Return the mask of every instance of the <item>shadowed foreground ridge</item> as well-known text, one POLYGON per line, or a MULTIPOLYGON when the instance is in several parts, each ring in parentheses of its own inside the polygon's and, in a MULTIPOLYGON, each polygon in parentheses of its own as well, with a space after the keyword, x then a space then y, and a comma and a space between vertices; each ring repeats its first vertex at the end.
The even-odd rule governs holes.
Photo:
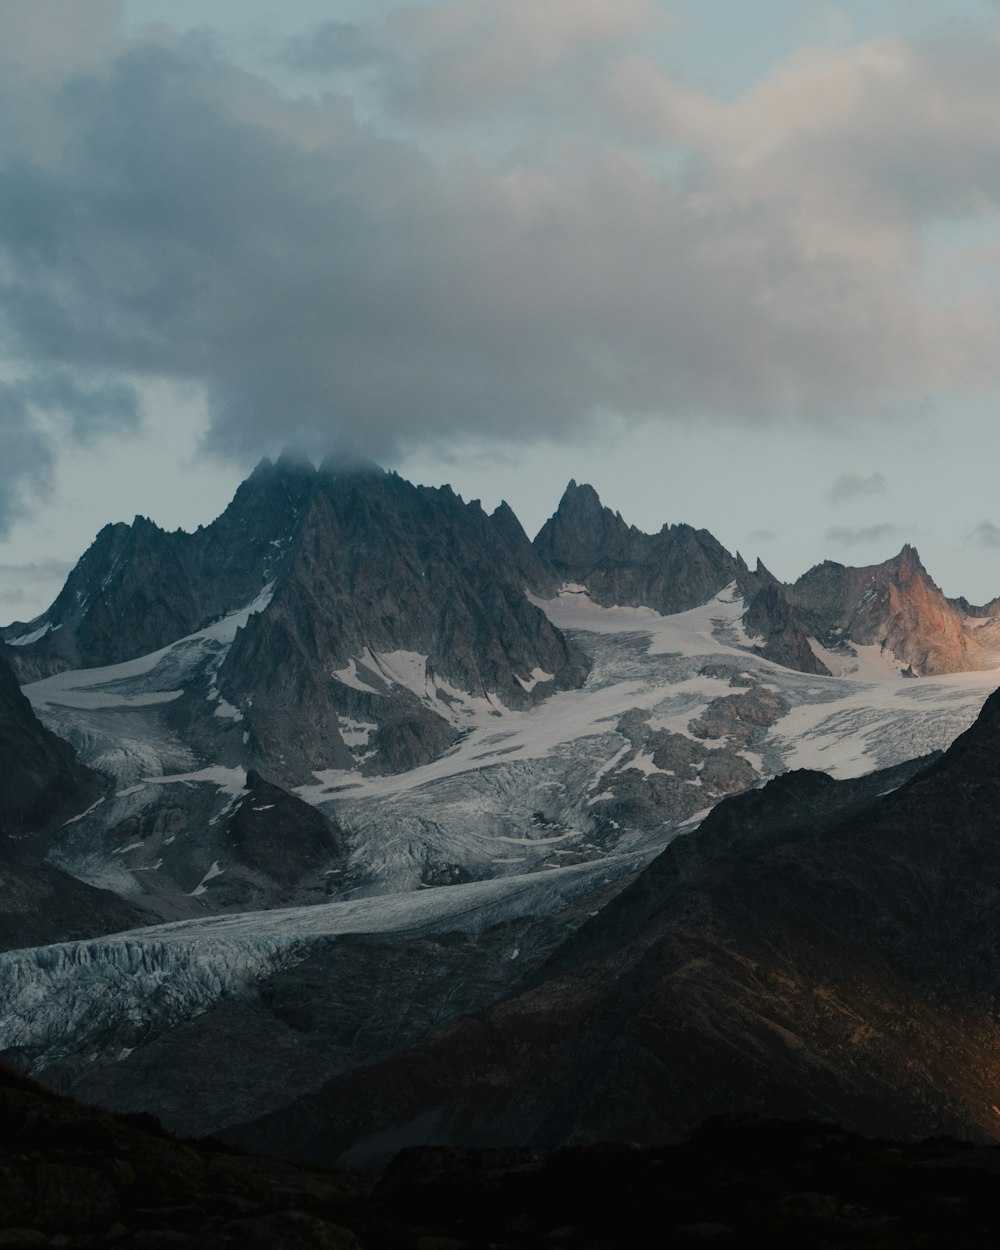
POLYGON ((164 1135, 148 1117, 120 1118, 73 1103, 0 1070, 0 1244, 11 1246, 172 1247, 208 1250, 253 1246, 282 1250, 455 1250, 553 1246, 597 1250, 644 1244, 652 1227, 661 1245, 700 1245, 710 1236, 735 1245, 766 1237, 768 1246, 957 1247, 987 1245, 1000 1231, 995 1191, 1000 1151, 941 1139, 906 1145, 861 1137, 818 1123, 757 1121, 709 1123, 683 1145, 646 1149, 610 1143, 551 1152, 527 1150, 459 1151, 428 1148, 406 1151, 379 1178, 243 1155, 208 1142, 184 1142, 164 1135))
POLYGON ((562 1143, 613 1138, 649 1143, 680 1139, 712 1115, 749 1113, 837 1120, 863 1132, 916 1136, 942 1132, 994 1142, 1000 1134, 1000 1051, 994 1016, 1000 979, 1000 770, 1000 694, 992 695, 975 724, 943 756, 907 779, 903 769, 840 783, 818 773, 796 772, 718 806, 695 835, 678 838, 625 890, 571 936, 525 992, 441 1031, 410 1052, 344 1075, 289 1110, 227 1132, 227 1139, 258 1148, 346 1162, 383 1161, 395 1149, 428 1141, 453 1146, 562 1143))

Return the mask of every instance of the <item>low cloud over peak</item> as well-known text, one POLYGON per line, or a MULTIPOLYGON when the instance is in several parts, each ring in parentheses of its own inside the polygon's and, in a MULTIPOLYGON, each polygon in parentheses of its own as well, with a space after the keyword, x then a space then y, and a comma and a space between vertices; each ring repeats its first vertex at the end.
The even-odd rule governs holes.
MULTIPOLYGON (((888 40, 801 53, 735 101, 717 101, 676 80, 653 56, 661 9, 649 0, 520 0, 402 6, 387 23, 335 21, 285 44, 285 58, 330 80, 321 94, 297 96, 227 57, 224 41, 147 32, 126 39, 115 3, 103 3, 75 58, 71 39, 45 44, 19 3, 0 0, 6 35, 0 108, 23 121, 0 136, 0 307, 9 373, 25 380, 0 471, 0 502, 44 478, 47 451, 38 380, 54 373, 78 388, 70 422, 76 434, 131 422, 120 403, 100 412, 85 398, 96 378, 171 379, 195 386, 209 404, 210 448, 246 460, 290 436, 320 456, 338 438, 381 461, 463 439, 578 439, 611 412, 625 420, 819 424, 846 412, 875 414, 886 399, 991 380, 1000 317, 982 297, 936 299, 921 280, 919 238, 925 219, 994 204, 1000 194, 1000 47, 970 45, 967 67, 953 45, 888 40)), ((31 11, 75 21, 71 0, 37 0, 31 11)), ((841 484, 836 499, 875 492, 876 474, 841 484)))

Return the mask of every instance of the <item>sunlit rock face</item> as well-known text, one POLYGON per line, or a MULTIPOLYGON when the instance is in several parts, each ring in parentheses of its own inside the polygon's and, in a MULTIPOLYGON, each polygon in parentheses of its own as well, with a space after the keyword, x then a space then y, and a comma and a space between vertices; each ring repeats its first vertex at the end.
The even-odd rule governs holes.
POLYGON ((877 645, 895 656, 916 675, 932 675, 989 667, 996 662, 995 649, 984 644, 990 635, 981 633, 983 621, 974 621, 942 594, 925 570, 915 549, 907 544, 895 558, 875 566, 853 568, 827 561, 814 567, 787 588, 788 599, 808 631, 833 650, 846 644, 877 645))

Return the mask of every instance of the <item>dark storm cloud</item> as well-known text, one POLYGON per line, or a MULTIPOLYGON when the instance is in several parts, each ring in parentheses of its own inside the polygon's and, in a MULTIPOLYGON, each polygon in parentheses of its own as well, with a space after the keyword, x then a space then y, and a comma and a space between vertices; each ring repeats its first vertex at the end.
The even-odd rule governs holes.
POLYGON ((0 536, 25 512, 26 490, 38 494, 48 486, 54 462, 54 448, 51 438, 37 426, 28 407, 15 388, 0 384, 0 536))
POLYGON ((281 53, 281 60, 294 68, 308 73, 323 74, 339 70, 353 70, 381 66, 390 71, 394 59, 387 49, 369 29, 357 23, 332 20, 323 23, 306 34, 297 35, 287 41, 281 53))
POLYGON ((897 535, 901 532, 898 526, 888 523, 879 523, 871 525, 854 527, 842 526, 831 527, 826 532, 826 538, 830 541, 845 545, 870 544, 897 535))
MULTIPOLYGON (((446 446, 465 437, 523 439, 571 437, 608 412, 645 419, 819 420, 905 390, 960 383, 981 368, 979 345, 995 341, 995 319, 979 304, 963 319, 929 305, 909 264, 913 225, 896 182, 885 188, 864 139, 864 110, 801 120, 802 102, 819 97, 799 84, 796 109, 766 95, 724 106, 617 64, 623 41, 656 15, 650 2, 490 0, 477 8, 453 1, 411 9, 386 31, 334 22, 285 52, 317 72, 377 66, 381 104, 360 120, 344 94, 292 100, 252 73, 236 68, 207 39, 121 41, 107 5, 103 51, 90 39, 85 64, 66 66, 73 41, 64 40, 54 67, 42 38, 29 45, 39 63, 0 78, 0 109, 16 110, 23 124, 0 135, 0 330, 26 381, 9 441, 25 465, 16 481, 43 480, 51 446, 33 418, 60 385, 75 433, 135 421, 128 394, 98 396, 96 378, 170 378, 198 384, 209 401, 212 448, 242 457, 290 438, 321 454, 339 435, 361 453, 385 460, 416 444, 446 446), (858 195, 818 184, 806 135, 841 155, 863 150, 858 195), (453 73, 443 97, 423 99, 424 130, 417 136, 393 113, 406 93, 429 92, 446 64, 453 73), (431 117, 464 118, 477 98, 484 127, 453 149, 431 117), (495 137, 527 109, 549 117, 544 142, 523 126, 501 144, 495 137), (654 105, 677 133, 661 152, 649 147, 654 105), (875 229, 855 209, 873 198, 886 208, 875 229), (624 133, 644 108, 641 143, 624 133), (693 159, 675 176, 676 143, 693 159), (590 129, 598 103, 609 116, 590 129)), ((919 148, 922 114, 909 127, 902 104, 950 81, 950 61, 917 56, 849 58, 833 69, 861 80, 863 104, 878 89, 895 93, 893 144, 919 148)), ((976 159, 1000 152, 1000 137, 984 123, 974 131, 976 159)), ((975 99, 992 118, 998 92, 976 69, 975 99)), ((943 104, 949 141, 932 149, 956 170, 952 146, 961 138, 943 104)), ((69 21, 80 9, 50 0, 69 21)))
POLYGON ((975 542, 991 548, 1000 548, 1000 527, 989 521, 984 520, 975 527, 972 537, 975 542))
POLYGON ((49 489, 59 441, 83 446, 103 433, 137 427, 138 403, 134 390, 123 383, 87 382, 64 368, 53 367, 12 383, 0 383, 0 536, 8 532, 12 524, 28 511, 31 503, 43 498, 49 489))
POLYGON ((885 495, 888 481, 882 473, 876 472, 866 476, 850 471, 844 471, 835 479, 828 492, 831 502, 836 503, 854 500, 858 498, 885 495))

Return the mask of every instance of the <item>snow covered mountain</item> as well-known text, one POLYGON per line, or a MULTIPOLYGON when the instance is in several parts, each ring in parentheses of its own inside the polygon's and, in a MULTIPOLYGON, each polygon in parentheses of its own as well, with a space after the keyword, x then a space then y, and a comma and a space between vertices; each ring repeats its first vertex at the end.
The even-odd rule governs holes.
POLYGON ((505 504, 491 516, 448 490, 416 487, 369 465, 313 467, 288 457, 258 467, 217 522, 192 534, 166 534, 146 521, 104 529, 46 615, 8 630, 8 650, 38 717, 107 782, 92 808, 51 835, 50 860, 91 883, 143 901, 167 919, 254 906, 284 906, 545 871, 662 842, 725 797, 803 763, 845 776, 946 746, 972 719, 994 683, 996 619, 948 603, 909 550, 873 570, 822 564, 789 587, 725 551, 709 533, 678 524, 645 536, 602 505, 592 488, 573 483, 532 545, 505 504), (900 673, 934 673, 918 682, 900 681, 900 673))
MULTIPOLYGON (((603 506, 591 488, 573 483, 533 544, 505 504, 490 515, 446 489, 416 487, 370 466, 312 466, 286 458, 259 466, 218 521, 194 534, 165 533, 147 521, 104 529, 45 615, 2 631, 24 695, 7 672, 8 702, 21 718, 14 742, 43 744, 90 786, 31 826, 54 874, 132 909, 108 923, 0 932, 9 947, 131 926, 130 932, 0 955, 0 1048, 89 1096, 110 1099, 112 1087, 149 1092, 152 1071, 184 1127, 201 1132, 250 1115, 232 1090, 209 1095, 200 1121, 170 1083, 171 1055, 241 1033, 264 993, 299 1020, 344 938, 378 944, 381 991, 394 1005, 379 1025, 385 1053, 414 1043, 456 1011, 481 1010, 528 979, 542 958, 681 833, 693 830, 722 801, 800 767, 848 780, 944 749, 971 724, 998 681, 1000 618, 940 594, 912 550, 868 570, 822 564, 789 587, 727 552, 706 532, 678 524, 645 536, 603 506), (425 1001, 419 988, 401 990, 411 944, 428 941, 466 991, 425 1001)), ((334 1077, 324 1033, 299 1093, 334 1077)), ((336 1052, 348 1067, 363 1053, 338 1036, 336 1052)))

